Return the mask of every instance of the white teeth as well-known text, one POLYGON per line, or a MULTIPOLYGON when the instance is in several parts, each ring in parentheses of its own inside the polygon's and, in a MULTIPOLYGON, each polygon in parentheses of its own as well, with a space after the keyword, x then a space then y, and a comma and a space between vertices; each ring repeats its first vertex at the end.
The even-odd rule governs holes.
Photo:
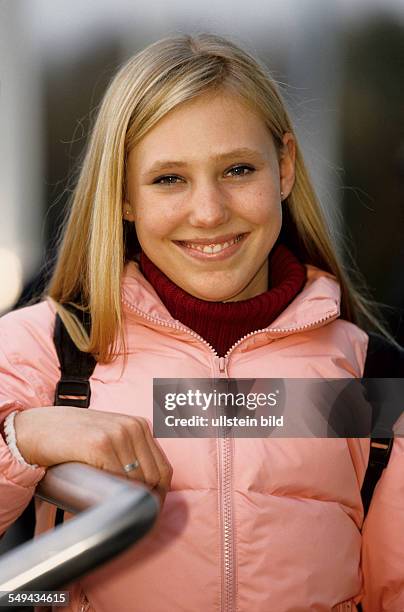
POLYGON ((223 243, 212 245, 203 245, 183 242, 182 244, 186 247, 192 249, 200 251, 206 254, 214 254, 218 253, 239 241, 242 237, 240 234, 239 236, 230 241, 223 243))

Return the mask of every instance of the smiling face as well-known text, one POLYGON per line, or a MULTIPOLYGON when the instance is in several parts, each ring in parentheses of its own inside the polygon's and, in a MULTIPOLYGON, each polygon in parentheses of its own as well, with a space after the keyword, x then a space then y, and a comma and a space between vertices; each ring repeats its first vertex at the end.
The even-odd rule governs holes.
POLYGON ((278 237, 282 224, 281 191, 284 199, 291 192, 294 179, 294 140, 290 134, 285 134, 283 150, 278 154, 271 135, 262 119, 231 93, 223 91, 218 94, 207 93, 176 108, 159 121, 133 149, 128 157, 127 180, 128 201, 124 203, 124 218, 135 223, 138 239, 145 254, 170 280, 195 297, 209 301, 236 301, 251 298, 267 290, 268 276, 268 255, 278 237))

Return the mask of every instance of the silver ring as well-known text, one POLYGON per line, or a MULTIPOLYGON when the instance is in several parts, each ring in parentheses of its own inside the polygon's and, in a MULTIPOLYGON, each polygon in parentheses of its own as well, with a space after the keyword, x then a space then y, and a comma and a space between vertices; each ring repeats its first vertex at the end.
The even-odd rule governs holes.
POLYGON ((136 470, 140 465, 139 461, 137 460, 136 459, 133 463, 129 463, 124 466, 123 467, 124 471, 127 473, 131 471, 136 470))

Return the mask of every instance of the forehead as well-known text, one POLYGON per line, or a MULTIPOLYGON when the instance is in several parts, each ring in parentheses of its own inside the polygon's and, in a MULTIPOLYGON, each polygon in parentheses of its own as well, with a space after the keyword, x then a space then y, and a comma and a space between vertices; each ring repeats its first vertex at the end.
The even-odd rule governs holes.
POLYGON ((268 156, 273 155, 274 149, 272 137, 262 117, 239 97, 229 92, 211 93, 209 92, 178 106, 162 118, 143 138, 133 149, 129 157, 129 164, 144 167, 160 158, 197 160, 221 155, 228 151, 245 148, 257 149, 261 155, 268 156))

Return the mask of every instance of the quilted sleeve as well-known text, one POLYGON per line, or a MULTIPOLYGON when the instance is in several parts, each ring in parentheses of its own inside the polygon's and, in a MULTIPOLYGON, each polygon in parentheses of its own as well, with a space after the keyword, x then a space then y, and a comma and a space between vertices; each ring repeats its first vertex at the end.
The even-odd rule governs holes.
POLYGON ((388 466, 384 471, 375 490, 366 520, 363 529, 363 542, 362 563, 365 595, 362 603, 364 612, 404 612, 404 437, 396 437, 394 443, 388 466))
POLYGON ((45 476, 45 469, 41 467, 33 467, 21 464, 10 451, 4 439, 4 420, 12 411, 50 405, 55 378, 58 372, 57 361, 51 353, 51 337, 49 332, 52 315, 48 306, 42 304, 8 314, 0 319, 0 536, 20 516, 34 494, 36 485, 45 476), (35 320, 39 317, 41 325, 37 326, 35 320))

